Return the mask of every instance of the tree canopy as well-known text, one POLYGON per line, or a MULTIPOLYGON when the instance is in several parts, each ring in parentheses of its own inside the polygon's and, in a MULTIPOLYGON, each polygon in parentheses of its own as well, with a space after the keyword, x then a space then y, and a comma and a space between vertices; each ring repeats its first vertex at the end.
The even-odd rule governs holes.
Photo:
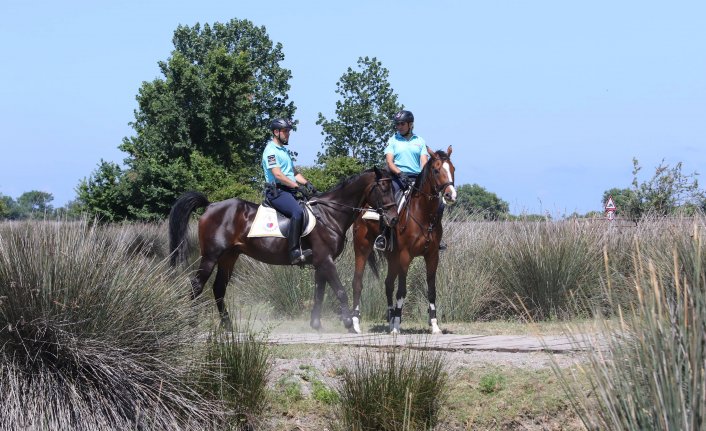
POLYGON ((603 193, 603 202, 605 203, 611 194, 616 205, 616 214, 629 218, 637 219, 646 214, 663 215, 668 215, 678 211, 685 211, 690 214, 697 210, 703 210, 706 197, 704 191, 699 189, 697 178, 698 173, 686 174, 682 172, 682 163, 671 166, 663 160, 655 169, 654 173, 648 180, 640 180, 638 175, 642 169, 637 159, 633 157, 633 175, 632 188, 613 188, 603 193))
POLYGON ((325 138, 322 145, 323 151, 318 153, 318 164, 332 157, 349 156, 359 160, 366 168, 382 162, 385 143, 393 132, 391 119, 395 112, 404 107, 397 102, 397 97, 388 81, 389 71, 375 58, 366 57, 358 58, 356 71, 350 66, 336 84, 336 92, 342 99, 336 102, 336 118, 329 120, 320 112, 316 124, 322 126, 322 134, 325 138))
POLYGON ((501 199, 494 193, 488 191, 478 184, 464 184, 456 188, 457 192, 457 198, 456 202, 450 209, 452 216, 461 216, 480 217, 486 220, 497 220, 507 218, 509 210, 509 204, 505 201, 501 199))
POLYGON ((269 137, 267 126, 272 117, 292 117, 296 108, 288 98, 290 71, 279 64, 284 60, 281 43, 273 44, 263 27, 257 27, 247 20, 234 19, 230 22, 177 27, 173 39, 174 49, 168 59, 158 63, 163 77, 143 83, 136 97, 139 106, 135 111, 135 121, 130 123, 136 135, 125 138, 119 148, 127 154, 123 168, 114 163, 102 161, 90 177, 81 181, 77 188, 78 200, 85 210, 106 220, 135 219, 150 220, 164 217, 177 197, 186 190, 192 189, 204 192, 213 200, 240 195, 251 197, 259 194, 256 190, 262 176, 259 170, 259 157, 269 137))

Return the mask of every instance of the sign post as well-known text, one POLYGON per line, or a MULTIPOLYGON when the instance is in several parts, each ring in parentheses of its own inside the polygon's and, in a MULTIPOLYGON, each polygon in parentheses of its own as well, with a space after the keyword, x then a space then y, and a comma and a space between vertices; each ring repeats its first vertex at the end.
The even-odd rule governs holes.
POLYGON ((608 200, 605 206, 606 218, 612 222, 615 218, 616 206, 612 197, 612 195, 610 195, 608 200))

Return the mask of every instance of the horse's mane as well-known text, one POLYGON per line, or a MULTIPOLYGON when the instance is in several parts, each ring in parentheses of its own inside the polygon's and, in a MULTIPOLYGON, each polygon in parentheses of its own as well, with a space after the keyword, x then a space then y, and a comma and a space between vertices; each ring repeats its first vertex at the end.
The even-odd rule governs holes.
MULTIPOLYGON (((429 172, 431 168, 430 159, 425 165, 420 174, 417 178, 415 182, 415 189, 421 190, 423 187, 428 176, 429 176, 429 172)), ((442 150, 436 150, 435 153, 436 157, 442 160, 448 160, 449 158, 448 154, 442 150)))

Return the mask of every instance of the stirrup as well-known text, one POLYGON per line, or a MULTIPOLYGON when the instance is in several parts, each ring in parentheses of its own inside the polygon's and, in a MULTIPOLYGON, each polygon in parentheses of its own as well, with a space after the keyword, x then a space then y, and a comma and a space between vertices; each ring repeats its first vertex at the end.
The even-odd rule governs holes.
POLYGON ((447 249, 447 244, 442 242, 440 242, 439 247, 439 251, 443 251, 447 249))
POLYGON ((375 239, 374 243, 374 247, 376 250, 383 251, 387 248, 387 241, 385 236, 384 235, 380 235, 375 239))
POLYGON ((297 249, 290 254, 290 265, 301 265, 305 264, 308 259, 312 256, 312 251, 308 249, 302 250, 297 249))

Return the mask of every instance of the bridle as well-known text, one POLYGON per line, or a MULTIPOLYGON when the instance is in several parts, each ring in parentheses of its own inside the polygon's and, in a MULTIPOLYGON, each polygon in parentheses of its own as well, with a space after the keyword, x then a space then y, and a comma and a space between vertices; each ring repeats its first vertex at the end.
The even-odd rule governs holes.
MULTIPOLYGON (((448 181, 446 182, 432 187, 434 193, 427 193, 423 191, 418 187, 412 186, 416 191, 423 195, 427 196, 430 200, 434 198, 438 198, 442 193, 448 186, 455 186, 454 181, 448 181)), ((443 165, 443 162, 447 162, 451 163, 450 158, 446 157, 443 158, 439 157, 438 159, 443 165)), ((434 161, 432 160, 430 163, 434 161)))

